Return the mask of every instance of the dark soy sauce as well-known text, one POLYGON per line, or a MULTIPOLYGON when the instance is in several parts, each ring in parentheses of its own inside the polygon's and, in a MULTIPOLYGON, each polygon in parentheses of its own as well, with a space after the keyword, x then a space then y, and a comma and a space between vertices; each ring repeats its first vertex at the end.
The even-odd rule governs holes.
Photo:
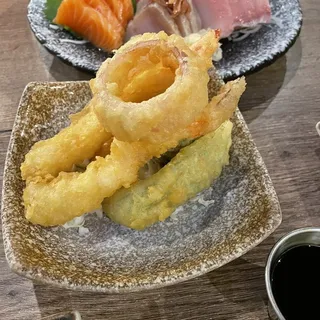
POLYGON ((316 246, 303 245, 288 250, 281 255, 272 272, 271 277, 271 284, 274 297, 279 308, 286 320, 315 320, 320 319, 320 247, 316 246))

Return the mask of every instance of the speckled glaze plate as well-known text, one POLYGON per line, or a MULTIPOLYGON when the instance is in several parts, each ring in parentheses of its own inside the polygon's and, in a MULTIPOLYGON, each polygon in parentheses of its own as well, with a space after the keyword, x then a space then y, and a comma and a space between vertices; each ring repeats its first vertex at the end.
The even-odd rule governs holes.
POLYGON ((91 93, 87 82, 58 82, 56 83, 30 83, 24 91, 17 114, 10 142, 5 166, 2 205, 2 221, 5 251, 8 262, 13 271, 32 279, 72 289, 111 292, 135 291, 169 285, 198 276, 221 266, 242 255, 265 239, 281 223, 281 213, 277 197, 263 161, 249 133, 246 125, 239 111, 234 115, 233 143, 230 153, 230 164, 224 168, 221 175, 212 186, 176 210, 174 214, 164 222, 155 224, 143 231, 135 231, 114 223, 105 216, 99 217, 95 214, 87 215, 85 225, 91 232, 81 236, 76 229, 66 229, 62 227, 46 228, 31 224, 25 219, 22 201, 22 194, 24 186, 20 173, 20 167, 25 155, 36 141, 51 137, 68 124, 68 115, 81 109, 91 99, 91 93))
MULTIPOLYGON (((254 71, 272 63, 274 60, 286 52, 294 42, 299 33, 302 23, 302 14, 299 2, 298 0, 270 0, 273 18, 272 23, 265 25, 257 32, 251 35, 247 38, 239 42, 222 41, 223 58, 216 66, 219 73, 223 79, 235 78, 241 75, 254 71)), ((46 0, 31 0, 28 7, 28 17, 31 28, 35 35, 42 45, 55 55, 74 66, 92 72, 96 72, 102 63, 108 56, 108 54, 88 43, 84 44, 75 44, 64 42, 65 39, 74 40, 74 36, 63 30, 56 30, 52 29, 43 12, 46 0)))

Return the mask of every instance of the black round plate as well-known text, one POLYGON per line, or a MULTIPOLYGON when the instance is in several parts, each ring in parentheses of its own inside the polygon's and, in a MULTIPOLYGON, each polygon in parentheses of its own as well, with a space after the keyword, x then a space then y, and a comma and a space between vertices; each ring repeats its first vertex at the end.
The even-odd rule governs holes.
MULTIPOLYGON (((224 40, 222 45, 223 53, 223 59, 218 63, 216 63, 216 68, 223 79, 234 78, 261 68, 271 63, 282 54, 286 52, 294 42, 299 33, 302 23, 302 14, 299 2, 298 0, 270 0, 272 10, 273 22, 267 25, 263 25, 258 32, 252 34, 242 41, 236 42, 224 40)), ((43 46, 60 58, 76 67, 92 72, 96 72, 99 68, 101 64, 109 55, 101 50, 88 43, 82 44, 75 44, 63 41, 62 39, 67 39, 74 40, 74 37, 66 31, 52 29, 44 14, 45 0, 31 0, 28 7, 28 17, 32 31, 43 46)))

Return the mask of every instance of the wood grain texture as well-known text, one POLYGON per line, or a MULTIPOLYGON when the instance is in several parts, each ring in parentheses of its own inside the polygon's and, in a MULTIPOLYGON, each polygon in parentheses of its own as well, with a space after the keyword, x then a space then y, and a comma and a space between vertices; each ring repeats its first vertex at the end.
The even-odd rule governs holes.
MULTIPOLYGON (((111 295, 75 292, 55 288, 34 283, 10 272, 6 262, 2 243, 0 247, 0 319, 20 320, 31 319, 52 319, 62 313, 72 310, 78 310, 84 319, 137 320, 173 319, 177 320, 208 319, 223 320, 227 319, 250 320, 268 320, 267 299, 264 282, 264 267, 267 256, 273 244, 284 234, 298 227, 320 225, 320 138, 315 131, 315 125, 320 119, 320 86, 319 82, 320 68, 320 6, 318 0, 302 0, 304 23, 300 37, 288 53, 269 67, 247 77, 248 87, 241 101, 240 107, 249 126, 250 130, 267 166, 279 197, 283 213, 283 222, 276 232, 260 245, 242 257, 219 269, 196 279, 167 288, 134 294, 111 295)), ((55 58, 39 45, 30 31, 26 17, 27 0, 0 0, 0 24, 1 28, 0 65, 0 179, 1 185, 4 161, 11 130, 20 96, 26 84, 31 81, 76 80, 91 78, 88 74, 78 71, 55 58)))

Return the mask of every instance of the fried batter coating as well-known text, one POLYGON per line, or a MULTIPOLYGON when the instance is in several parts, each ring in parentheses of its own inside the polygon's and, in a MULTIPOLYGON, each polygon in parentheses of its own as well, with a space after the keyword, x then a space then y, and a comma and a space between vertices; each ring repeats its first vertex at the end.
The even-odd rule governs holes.
POLYGON ((113 221, 134 229, 143 229, 156 222, 164 220, 169 217, 176 208, 183 203, 211 185, 212 181, 217 178, 220 174, 224 165, 228 164, 229 156, 229 149, 231 145, 231 139, 232 123, 229 120, 220 126, 217 130, 202 137, 183 149, 164 167, 159 171, 147 179, 138 181, 129 188, 119 190, 111 197, 106 199, 103 203, 103 209, 106 213, 113 221))
MULTIPOLYGON (((60 225, 74 218, 99 207, 104 199, 112 196, 119 188, 128 188, 137 181, 139 170, 150 160, 177 146, 181 140, 197 138, 216 129, 231 116, 245 87, 244 79, 233 81, 222 87, 220 93, 208 103, 207 70, 211 65, 211 56, 218 40, 209 32, 190 47, 179 36, 168 36, 163 33, 151 34, 136 37, 119 49, 114 60, 110 59, 103 64, 91 86, 94 96, 88 106, 79 113, 71 117, 71 125, 52 138, 37 143, 26 156, 25 161, 21 166, 22 178, 27 181, 23 196, 26 218, 33 223, 48 226, 60 225), (86 166, 85 172, 71 172, 73 165, 81 163, 86 159, 94 160, 86 166), (164 80, 159 83, 157 75, 164 80)), ((159 219, 164 219, 172 212, 173 208, 194 195, 194 187, 189 186, 183 189, 183 193, 167 194, 169 203, 162 201, 163 214, 151 212, 152 219, 144 218, 140 222, 135 218, 129 225, 134 228, 141 228, 159 219)), ((199 175, 203 181, 198 184, 202 189, 217 174, 211 171, 204 176, 199 175)), ((201 167, 202 163, 198 155, 191 156, 187 151, 182 151, 182 155, 187 154, 186 159, 192 158, 201 167)), ((171 175, 172 167, 167 165, 163 176, 171 175)), ((211 133, 199 141, 210 141, 211 133)), ((198 142, 190 144, 190 150, 198 151, 191 146, 197 146, 198 142)), ((186 168, 184 164, 176 161, 179 168, 186 168)), ((212 150, 206 147, 202 151, 209 154, 212 150)), ((190 181, 192 185, 197 177, 192 176, 190 181)), ((175 188, 185 187, 177 183, 175 188)))
POLYGON ((156 143, 164 139, 179 127, 185 127, 196 118, 208 103, 208 91, 207 86, 209 79, 207 71, 212 65, 211 56, 217 46, 218 40, 213 31, 209 31, 194 44, 194 51, 187 45, 182 38, 176 35, 168 36, 162 32, 155 34, 145 34, 134 38, 117 51, 114 57, 105 61, 99 70, 96 79, 91 80, 90 85, 94 95, 94 107, 99 119, 106 129, 112 133, 117 139, 124 141, 144 140, 156 143))
POLYGON ((61 172, 58 177, 49 182, 44 180, 32 181, 28 183, 23 196, 26 209, 26 218, 34 223, 49 226, 63 224, 68 221, 87 212, 92 211, 99 207, 103 199, 111 196, 122 187, 128 187, 138 179, 138 171, 145 163, 154 157, 158 157, 170 149, 176 147, 181 140, 198 137, 216 128, 234 111, 245 85, 244 80, 236 80, 222 87, 219 97, 211 101, 205 114, 202 114, 197 123, 186 128, 177 128, 176 132, 168 137, 168 140, 158 144, 140 141, 132 142, 124 142, 114 139, 111 145, 111 153, 104 158, 99 157, 88 165, 85 172, 81 173, 77 172, 61 172), (208 116, 209 122, 201 121, 208 116))
POLYGON ((159 157, 169 149, 174 148, 187 132, 183 129, 178 131, 169 138, 171 139, 160 144, 155 144, 143 142, 124 142, 114 139, 111 145, 111 153, 104 158, 98 156, 95 161, 91 162, 83 173, 75 172, 60 172, 58 176, 49 182, 44 180, 39 179, 28 182, 23 194, 23 198, 26 210, 26 218, 33 223, 45 226, 51 226, 63 224, 68 221, 87 212, 97 209, 101 204, 104 198, 111 196, 115 191, 122 187, 128 187, 137 180, 139 169, 148 161, 154 157, 159 157))
POLYGON ((32 180, 42 178, 46 181, 50 181, 62 171, 71 171, 74 164, 80 163, 86 159, 92 158, 102 145, 105 142, 111 137, 111 134, 105 131, 104 127, 101 125, 92 109, 92 106, 89 105, 80 112, 70 117, 71 119, 71 125, 65 128, 52 138, 35 143, 34 145, 25 157, 25 161, 21 164, 21 170, 22 178, 28 182, 32 180))
POLYGON ((197 40, 197 41, 190 45, 191 50, 195 51, 198 55, 205 59, 208 67, 209 69, 212 65, 212 57, 213 55, 217 50, 219 46, 219 42, 218 41, 220 36, 220 32, 216 30, 209 30, 197 40))
POLYGON ((190 138, 195 138, 217 129, 222 123, 231 118, 238 105, 239 100, 244 91, 246 87, 246 83, 244 77, 229 82, 222 86, 217 96, 214 96, 210 102, 206 107, 198 118, 190 126, 186 127, 190 134, 190 138))

